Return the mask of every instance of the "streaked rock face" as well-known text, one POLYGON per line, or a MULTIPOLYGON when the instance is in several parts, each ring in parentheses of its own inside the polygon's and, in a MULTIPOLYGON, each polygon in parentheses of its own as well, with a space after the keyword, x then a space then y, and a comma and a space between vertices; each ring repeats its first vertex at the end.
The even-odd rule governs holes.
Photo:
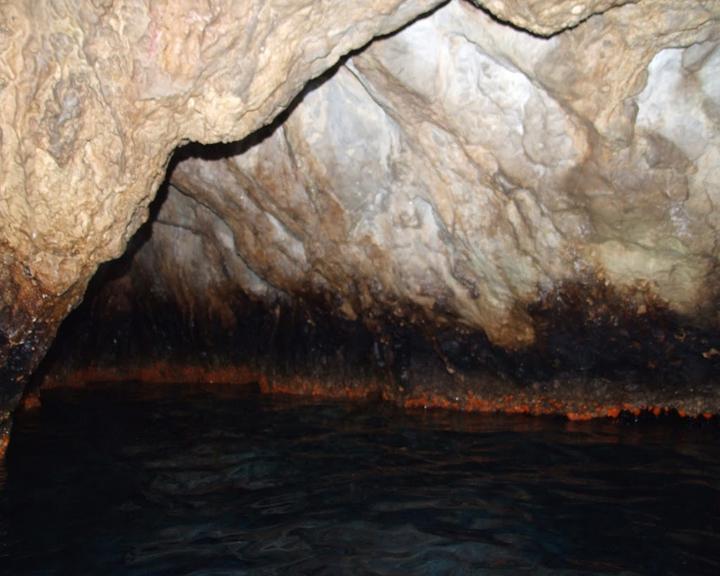
POLYGON ((14 405, 24 378, 43 355, 60 321, 81 298, 88 280, 101 262, 121 255, 129 238, 147 217, 147 207, 165 175, 166 162, 175 147, 185 141, 212 142, 237 140, 262 126, 285 108, 307 81, 333 65, 342 55, 367 43, 376 35, 390 33, 438 3, 432 0, 371 0, 352 3, 213 1, 83 0, 58 1, 6 0, 0 6, 0 252, 0 433, 9 407, 14 405))
MULTIPOLYGON (((407 305, 429 317, 485 331, 496 345, 515 348, 534 343, 534 327, 526 308, 569 282, 601 281, 631 298, 650 293, 682 316, 716 322, 717 204, 720 199, 720 149, 718 141, 720 57, 718 24, 706 11, 667 4, 622 6, 546 40, 502 24, 468 3, 452 2, 397 34, 375 43, 343 63, 329 79, 308 91, 286 120, 262 141, 225 159, 186 159, 173 171, 172 182, 183 194, 173 192, 160 214, 161 223, 203 229, 208 250, 222 250, 229 281, 262 298, 303 293, 333 293, 338 312, 351 318, 407 305), (208 226, 207 210, 219 218, 208 226)), ((177 246, 181 236, 167 240, 177 246)))
POLYGON ((60 320, 79 299, 99 263, 118 256, 147 215, 147 208, 162 179, 169 154, 182 142, 230 142, 244 138, 285 111, 269 131, 204 155, 227 157, 186 159, 175 168, 170 192, 139 263, 163 263, 156 285, 202 306, 204 292, 242 290, 265 302, 322 294, 334 314, 371 323, 377 315, 420 316, 434 324, 484 332, 496 345, 517 350, 536 343, 539 326, 533 309, 569 286, 606 285, 640 317, 655 303, 694 326, 717 329, 718 196, 720 192, 720 8, 716 2, 531 1, 450 2, 397 33, 375 41, 307 89, 301 102, 290 104, 306 83, 373 38, 391 34, 439 3, 433 0, 338 3, 97 1, 46 2, 6 1, 0 11, 0 237, 0 373, 4 414, 13 406, 24 377, 42 355, 60 320))

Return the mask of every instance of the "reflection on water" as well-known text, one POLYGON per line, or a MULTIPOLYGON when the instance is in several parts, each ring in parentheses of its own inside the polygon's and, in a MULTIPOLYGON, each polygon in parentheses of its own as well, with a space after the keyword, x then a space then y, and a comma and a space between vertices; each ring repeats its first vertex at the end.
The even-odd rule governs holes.
POLYGON ((572 424, 560 420, 439 413, 404 413, 386 405, 312 403, 222 390, 212 394, 186 388, 166 388, 154 398, 126 386, 81 393, 57 393, 45 399, 42 409, 17 421, 5 469, 0 469, 0 574, 114 575, 429 574, 720 574, 720 436, 717 429, 686 423, 643 423, 603 422, 572 424))

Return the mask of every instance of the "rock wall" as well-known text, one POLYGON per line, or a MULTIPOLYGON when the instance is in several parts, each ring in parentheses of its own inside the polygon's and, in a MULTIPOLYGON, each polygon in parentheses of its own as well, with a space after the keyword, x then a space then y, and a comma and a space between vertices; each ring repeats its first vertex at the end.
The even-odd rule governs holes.
POLYGON ((343 63, 329 79, 308 91, 282 124, 244 152, 225 148, 226 159, 184 159, 172 173, 173 191, 158 224, 203 229, 228 265, 230 282, 261 298, 285 294, 333 292, 339 312, 351 318, 404 304, 487 333, 499 346, 518 347, 534 342, 534 326, 527 307, 570 282, 608 282, 629 298, 651 294, 675 311, 698 322, 717 322, 717 205, 720 180, 717 113, 720 104, 718 22, 703 10, 689 11, 672 4, 626 5, 552 38, 535 37, 498 22, 466 3, 453 2, 392 37, 378 41, 343 63), (207 211, 220 219, 208 225, 207 211))
POLYGON ((681 11, 666 3, 661 14, 634 4, 617 8, 547 39, 510 27, 467 3, 452 2, 348 58, 306 88, 299 99, 270 126, 236 145, 184 148, 174 159, 167 195, 130 266, 94 299, 95 312, 79 333, 98 323, 106 325, 92 341, 109 342, 108 333, 136 334, 129 352, 125 344, 93 348, 91 364, 131 366, 151 349, 162 362, 208 364, 193 351, 202 349, 221 366, 248 364, 276 389, 314 391, 319 383, 355 396, 364 386, 350 385, 336 358, 348 359, 352 332, 367 386, 401 402, 593 415, 619 412, 622 406, 673 407, 691 414, 718 411, 720 397, 712 390, 719 365, 715 276, 716 182, 717 22, 701 11, 681 11), (314 365, 328 368, 291 385, 273 366, 289 364, 298 375, 314 365), (291 360, 276 333, 295 334, 298 350, 291 360), (294 318, 296 307, 306 310, 307 318, 273 321, 273 316, 294 318), (265 306, 264 322, 243 297, 265 306), (158 333, 167 349, 157 350, 153 342, 158 333))
MULTIPOLYGON (((719 8, 716 2, 542 2, 489 1, 479 6, 455 0, 392 35, 440 2, 368 0, 354 3, 154 2, 140 1, 35 2, 16 0, 0 4, 0 251, 4 262, 0 274, 0 420, 6 421, 26 376, 43 354, 61 319, 80 299, 98 264, 119 255, 146 216, 171 152, 183 142, 236 142, 284 113, 273 126, 233 146, 205 150, 204 158, 188 158, 173 170, 171 195, 156 224, 157 254, 171 254, 184 284, 174 289, 199 302, 209 279, 267 301, 319 293, 340 316, 367 321, 389 313, 486 333, 496 345, 517 350, 537 342, 540 325, 534 310, 567 292, 567 286, 606 286, 637 318, 658 307, 703 330, 716 330, 720 91, 719 8), (343 57, 377 37, 382 38, 331 69, 343 57), (309 80, 327 72, 326 77, 307 87, 301 101, 294 100, 309 80)), ((599 305, 588 299, 585 317, 592 319, 599 305)))
POLYGON ((322 73, 346 53, 365 44, 376 35, 390 33, 438 3, 431 0, 371 0, 339 5, 312 2, 194 1, 101 0, 69 1, 4 0, 0 5, 0 226, 0 390, 0 434, 27 375, 41 358, 65 314, 80 301, 88 281, 100 263, 121 255, 128 240, 147 217, 147 207, 163 178, 170 153, 183 141, 213 142, 238 140, 262 126, 286 107, 308 80, 322 73))
MULTIPOLYGON (((427 316, 485 331, 496 345, 515 348, 533 344, 536 335, 527 307, 570 282, 608 282, 629 298, 650 293, 679 314, 717 323, 717 249, 720 190, 718 127, 720 60, 718 21, 702 9, 688 10, 672 3, 623 6, 547 40, 500 23, 468 3, 452 2, 397 34, 374 43, 342 64, 327 81, 311 88, 280 126, 246 151, 225 150, 226 159, 186 159, 173 171, 172 182, 186 197, 219 217, 223 224, 212 227, 215 244, 224 247, 224 261, 234 263, 230 281, 251 293, 333 293, 339 312, 351 318, 405 305, 425 311, 427 316)), ((176 199, 161 217, 162 223, 194 226, 190 212, 176 209, 184 200, 176 199)))

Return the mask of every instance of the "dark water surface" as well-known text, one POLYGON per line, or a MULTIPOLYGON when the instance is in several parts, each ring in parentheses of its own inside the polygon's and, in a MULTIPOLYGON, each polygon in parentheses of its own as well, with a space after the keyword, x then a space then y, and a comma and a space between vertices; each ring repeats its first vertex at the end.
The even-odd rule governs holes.
POLYGON ((130 387, 45 395, 42 410, 19 417, 5 467, 0 469, 0 574, 108 575, 483 574, 720 574, 720 436, 716 427, 676 422, 603 422, 576 424, 550 419, 434 413, 404 413, 386 405, 305 402, 222 390, 211 393, 176 387, 142 394, 130 387))

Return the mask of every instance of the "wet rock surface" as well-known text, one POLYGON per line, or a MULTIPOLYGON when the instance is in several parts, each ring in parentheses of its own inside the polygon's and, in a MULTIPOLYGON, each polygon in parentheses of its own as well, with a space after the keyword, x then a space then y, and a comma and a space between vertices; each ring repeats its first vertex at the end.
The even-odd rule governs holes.
POLYGON ((452 2, 391 37, 376 42, 347 60, 326 80, 310 87, 280 125, 262 134, 247 149, 228 147, 214 156, 187 158, 173 170, 170 197, 160 216, 161 223, 201 229, 214 236, 238 285, 261 298, 303 292, 335 294, 338 312, 350 318, 405 306, 425 312, 426 317, 485 332, 496 345, 520 349, 534 343, 536 326, 527 308, 567 284, 607 283, 631 302, 637 292, 650 293, 672 310, 702 324, 718 326, 716 269, 718 153, 716 108, 720 97, 714 78, 720 73, 717 21, 703 11, 678 13, 678 6, 662 5, 664 20, 642 5, 622 6, 552 38, 535 37, 499 22, 467 3, 452 2))
MULTIPOLYGON (((0 359, 3 391, 20 387, 49 345, 60 321, 81 299, 88 281, 99 264, 122 254, 128 240, 147 217, 147 207, 165 176, 166 163, 174 148, 184 141, 213 142, 238 140, 262 126, 286 107, 308 80, 322 73, 348 51, 361 47, 375 36, 392 32, 436 4, 422 0, 389 2, 383 0, 342 4, 214 1, 200 5, 191 0, 179 2, 151 2, 134 0, 65 2, 11 0, 3 3, 0 12, 0 249, 3 267, 0 274, 0 359), (47 328, 36 330, 38 321, 47 328)), ((3 414, 14 406, 3 401, 3 414)))
MULTIPOLYGON (((477 341, 500 366, 490 371, 518 378, 525 368, 542 381, 564 372, 621 380, 628 372, 656 374, 670 392, 682 382, 713 383, 717 376, 717 294, 720 88, 720 10, 715 2, 629 2, 601 0, 579 4, 568 2, 364 2, 340 7, 330 4, 173 3, 115 2, 101 4, 8 2, 0 24, 0 136, 1 188, 0 355, 3 422, 66 313, 78 302, 98 264, 119 255, 145 218, 171 152, 186 141, 232 144, 185 148, 177 157, 147 240, 114 282, 113 301, 98 317, 139 317, 137 300, 170 307, 149 314, 163 319, 152 326, 161 340, 183 325, 229 328, 255 312, 303 308, 378 339, 394 325, 416 329, 446 374, 454 370, 449 353, 437 348, 438 335, 450 333, 457 364, 472 360, 477 341)), ((709 400, 695 410, 715 409, 709 400)))
POLYGON ((328 312, 329 300, 298 298, 269 306, 242 293, 228 294, 222 284, 206 286, 201 303, 193 292, 180 292, 157 282, 161 277, 142 267, 147 258, 154 257, 151 241, 118 262, 106 266, 94 280, 84 304, 68 318, 28 392, 32 394, 36 389, 93 387, 104 382, 141 382, 149 386, 184 383, 227 384, 256 384, 264 392, 346 399, 378 398, 407 408, 442 408, 465 411, 563 415, 571 419, 659 416, 663 414, 711 418, 720 411, 720 394, 715 377, 720 367, 720 337, 685 324, 673 313, 648 301, 642 314, 627 309, 625 300, 604 286, 568 286, 529 309, 538 329, 536 345, 515 352, 493 344, 483 332, 429 323, 422 313, 349 320, 328 312), (588 299, 596 303, 590 311, 588 299))

